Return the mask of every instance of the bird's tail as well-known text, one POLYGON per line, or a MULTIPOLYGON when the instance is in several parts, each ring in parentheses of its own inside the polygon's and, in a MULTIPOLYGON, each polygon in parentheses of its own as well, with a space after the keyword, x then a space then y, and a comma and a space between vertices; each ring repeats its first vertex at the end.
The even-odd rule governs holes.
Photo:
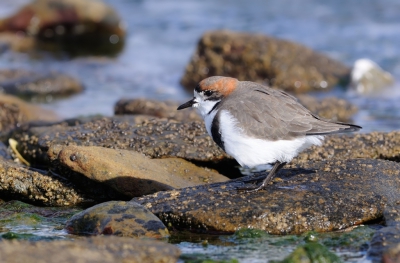
POLYGON ((354 132, 358 131, 363 128, 362 127, 354 124, 345 123, 341 122, 337 122, 325 119, 322 118, 315 115, 312 116, 319 121, 317 121, 313 123, 313 127, 310 131, 305 134, 308 135, 326 135, 330 134, 343 133, 354 132))

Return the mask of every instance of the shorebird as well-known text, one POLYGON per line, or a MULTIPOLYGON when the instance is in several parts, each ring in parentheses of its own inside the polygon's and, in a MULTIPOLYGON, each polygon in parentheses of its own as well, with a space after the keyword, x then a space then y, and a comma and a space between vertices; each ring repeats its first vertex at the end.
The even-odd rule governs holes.
POLYGON ((204 120, 207 132, 218 146, 235 159, 242 166, 253 167, 264 164, 274 164, 271 170, 259 186, 246 190, 257 191, 265 188, 279 170, 302 151, 313 145, 321 145, 325 135, 339 133, 358 131, 361 127, 356 125, 327 120, 312 113, 298 102, 296 98, 285 92, 256 83, 248 81, 239 81, 234 78, 218 76, 203 79, 194 89, 194 98, 179 106, 178 110, 190 107, 196 108, 204 120))

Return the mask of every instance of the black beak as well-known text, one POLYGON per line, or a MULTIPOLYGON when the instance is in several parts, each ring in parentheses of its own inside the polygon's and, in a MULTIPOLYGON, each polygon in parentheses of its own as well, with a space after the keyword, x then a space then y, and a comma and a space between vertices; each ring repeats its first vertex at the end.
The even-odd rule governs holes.
POLYGON ((181 105, 177 108, 177 110, 186 109, 184 108, 193 107, 191 106, 197 102, 193 101, 196 99, 194 97, 193 99, 181 105))

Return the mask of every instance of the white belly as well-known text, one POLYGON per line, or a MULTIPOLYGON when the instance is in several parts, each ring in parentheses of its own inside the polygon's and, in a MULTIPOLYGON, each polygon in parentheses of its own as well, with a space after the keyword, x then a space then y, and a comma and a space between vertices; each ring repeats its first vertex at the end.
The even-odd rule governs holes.
POLYGON ((224 143, 225 151, 230 155, 236 159, 241 166, 253 167, 264 164, 273 163, 277 161, 284 162, 289 162, 302 151, 313 145, 321 145, 324 138, 323 136, 306 136, 294 139, 295 140, 286 140, 270 141, 259 139, 251 138, 245 135, 236 125, 237 121, 228 111, 221 110, 220 127, 223 127, 221 135, 222 140, 224 143))

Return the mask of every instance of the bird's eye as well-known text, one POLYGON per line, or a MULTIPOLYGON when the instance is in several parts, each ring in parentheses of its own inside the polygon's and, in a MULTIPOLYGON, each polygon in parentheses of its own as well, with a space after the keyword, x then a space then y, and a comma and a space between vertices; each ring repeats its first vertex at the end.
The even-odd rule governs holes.
POLYGON ((204 90, 204 94, 207 96, 210 96, 214 93, 210 90, 206 90, 205 92, 204 90))

